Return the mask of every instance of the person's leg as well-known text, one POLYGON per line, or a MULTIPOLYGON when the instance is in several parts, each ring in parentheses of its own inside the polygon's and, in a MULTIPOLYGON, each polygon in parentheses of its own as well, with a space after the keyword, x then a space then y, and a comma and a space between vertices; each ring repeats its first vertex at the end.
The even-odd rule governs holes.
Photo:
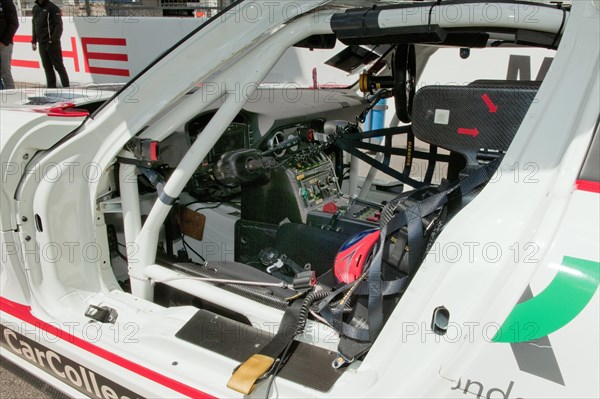
POLYGON ((63 62, 62 49, 60 43, 53 43, 48 46, 48 53, 50 57, 55 70, 57 71, 61 81, 63 87, 69 87, 69 80, 68 75, 63 62))
POLYGON ((48 53, 48 45, 39 43, 39 51, 42 64, 46 76, 47 86, 49 88, 56 88, 56 76, 53 67, 52 61, 48 53))
POLYGON ((1 61, 0 70, 0 75, 5 89, 14 89, 15 87, 14 81, 11 72, 11 64, 13 48, 13 44, 7 45, 9 46, 3 45, 0 46, 0 57, 1 61))

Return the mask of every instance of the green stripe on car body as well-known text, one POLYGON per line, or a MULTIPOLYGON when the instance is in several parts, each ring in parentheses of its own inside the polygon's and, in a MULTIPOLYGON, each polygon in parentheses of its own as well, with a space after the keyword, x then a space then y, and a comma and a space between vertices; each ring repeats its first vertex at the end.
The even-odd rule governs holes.
POLYGON ((600 277, 600 262, 598 262, 565 256, 556 275, 549 285, 540 293, 532 298, 515 306, 492 341, 500 343, 511 343, 532 341, 546 336, 562 328, 574 319, 589 303, 598 288, 600 277))

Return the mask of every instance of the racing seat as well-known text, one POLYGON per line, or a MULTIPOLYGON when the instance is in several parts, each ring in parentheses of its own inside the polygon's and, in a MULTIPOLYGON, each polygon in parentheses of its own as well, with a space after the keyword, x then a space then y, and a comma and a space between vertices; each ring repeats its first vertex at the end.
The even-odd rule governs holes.
MULTIPOLYGON (((516 82, 499 82, 481 81, 465 87, 449 86, 431 86, 423 88, 416 94, 413 106, 412 129, 416 137, 434 146, 444 148, 464 157, 466 166, 458 178, 453 181, 445 181, 438 187, 428 185, 402 194, 386 204, 382 212, 379 245, 374 249, 372 260, 363 275, 368 279, 350 287, 348 292, 355 288, 356 303, 350 312, 333 302, 342 294, 336 295, 343 287, 339 288, 319 305, 320 314, 340 332, 341 338, 338 347, 341 363, 351 362, 368 351, 382 329, 393 308, 400 299, 419 268, 432 243, 447 222, 465 203, 463 197, 486 185, 500 163, 503 154, 509 147, 537 92, 537 84, 516 82), (480 155, 488 151, 495 155, 484 161, 480 155)), ((362 264, 358 271, 363 274, 362 264)))
MULTIPOLYGON (((470 86, 426 86, 416 93, 413 106, 413 122, 412 127, 415 137, 431 145, 446 149, 464 158, 464 168, 452 181, 443 182, 439 189, 431 186, 403 193, 386 206, 387 210, 395 209, 399 212, 423 202, 428 198, 461 182, 456 188, 448 192, 446 205, 429 215, 420 215, 423 224, 425 247, 430 245, 444 225, 481 192, 491 176, 481 175, 484 170, 493 173, 512 142, 539 89, 540 82, 522 81, 482 81, 474 81, 470 86), (466 179, 475 183, 463 193, 463 183, 466 179), (431 234, 430 228, 436 222, 435 232, 431 234)), ((417 270, 418 264, 407 265, 400 245, 397 250, 383 256, 386 264, 401 277, 411 277, 417 270)), ((393 213, 387 212, 384 208, 384 225, 393 217, 393 213)), ((407 236, 406 227, 398 233, 397 239, 407 236)))
POLYGON ((415 96, 413 108, 413 131, 416 137, 425 142, 462 155, 465 159, 467 170, 477 167, 483 151, 493 154, 503 153, 508 149, 539 89, 541 82, 527 81, 502 81, 478 80, 467 86, 426 86, 420 89, 415 96))
MULTIPOLYGON (((491 161, 501 156, 507 151, 538 92, 541 82, 535 81, 512 81, 478 80, 467 86, 427 86, 420 89, 415 96, 413 108, 413 132, 417 138, 429 144, 443 148, 464 159, 464 163, 458 168, 464 175, 477 168, 483 162, 491 161)), ((465 195, 460 195, 451 202, 448 217, 452 217, 477 196, 484 186, 482 186, 465 195)))

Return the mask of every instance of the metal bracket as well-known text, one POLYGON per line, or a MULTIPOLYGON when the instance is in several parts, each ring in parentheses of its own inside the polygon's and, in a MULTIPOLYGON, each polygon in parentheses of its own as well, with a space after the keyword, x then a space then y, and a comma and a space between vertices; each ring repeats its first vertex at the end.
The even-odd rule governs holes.
POLYGON ((114 199, 107 200, 99 203, 99 211, 102 213, 122 213, 122 205, 121 200, 120 198, 116 198, 114 199))
POLYGON ((278 259, 274 264, 270 266, 266 269, 267 273, 272 274, 273 271, 277 270, 282 268, 285 264, 281 259, 278 259))
POLYGON ((85 313, 85 316, 93 320, 97 321, 101 323, 107 323, 114 324, 118 316, 118 314, 116 310, 112 308, 105 306, 101 306, 101 307, 93 305, 89 305, 89 306, 85 313))
POLYGON ((334 369, 338 369, 347 364, 354 362, 355 358, 349 359, 338 351, 337 357, 332 362, 332 366, 334 369))

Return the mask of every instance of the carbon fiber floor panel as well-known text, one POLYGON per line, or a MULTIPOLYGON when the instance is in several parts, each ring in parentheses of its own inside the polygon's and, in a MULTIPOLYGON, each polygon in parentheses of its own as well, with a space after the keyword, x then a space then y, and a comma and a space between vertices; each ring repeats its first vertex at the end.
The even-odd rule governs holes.
MULTIPOLYGON (((259 352, 271 339, 274 335, 204 310, 199 310, 192 319, 177 332, 176 337, 240 362, 243 362, 253 355, 259 352)), ((332 369, 331 364, 336 357, 336 353, 304 343, 298 342, 293 351, 279 372, 278 378, 283 378, 322 392, 328 392, 345 371, 332 369)))

